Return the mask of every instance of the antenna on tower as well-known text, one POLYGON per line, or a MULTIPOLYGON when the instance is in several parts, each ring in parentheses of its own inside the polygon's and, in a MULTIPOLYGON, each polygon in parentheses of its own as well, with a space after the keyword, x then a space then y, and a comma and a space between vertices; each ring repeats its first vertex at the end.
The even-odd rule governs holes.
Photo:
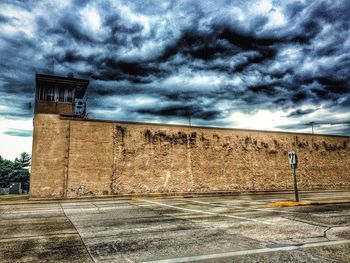
POLYGON ((49 74, 54 75, 54 74, 55 68, 54 70, 55 65, 54 65, 55 63, 53 58, 49 58, 46 62, 45 69, 49 74))

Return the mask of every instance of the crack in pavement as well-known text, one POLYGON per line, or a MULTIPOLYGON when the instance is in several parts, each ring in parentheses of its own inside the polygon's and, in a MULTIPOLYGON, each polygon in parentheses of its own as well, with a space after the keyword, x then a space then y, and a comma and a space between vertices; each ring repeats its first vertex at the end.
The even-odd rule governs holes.
POLYGON ((327 228, 325 231, 324 229, 323 236, 323 237, 327 239, 329 241, 330 241, 328 237, 327 236, 327 231, 331 230, 333 227, 331 227, 327 228))
POLYGON ((334 226, 323 224, 317 223, 310 221, 302 219, 298 219, 292 218, 285 216, 281 216, 281 218, 282 218, 293 221, 298 222, 304 223, 315 226, 327 228, 329 227, 333 227, 334 226))

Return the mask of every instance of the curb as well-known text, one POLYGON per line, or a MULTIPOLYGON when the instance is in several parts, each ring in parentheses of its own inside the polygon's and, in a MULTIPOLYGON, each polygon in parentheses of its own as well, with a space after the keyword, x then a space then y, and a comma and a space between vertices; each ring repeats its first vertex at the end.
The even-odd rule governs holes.
POLYGON ((350 204, 350 200, 324 200, 320 201, 298 201, 300 202, 292 201, 284 201, 276 202, 272 203, 270 207, 289 207, 302 206, 306 206, 315 205, 313 206, 319 205, 323 205, 342 204, 350 204))

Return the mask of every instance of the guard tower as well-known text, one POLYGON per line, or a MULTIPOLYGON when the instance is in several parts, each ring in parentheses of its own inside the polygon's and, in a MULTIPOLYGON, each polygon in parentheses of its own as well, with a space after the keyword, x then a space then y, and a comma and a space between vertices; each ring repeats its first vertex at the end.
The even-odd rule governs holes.
POLYGON ((40 74, 36 74, 36 84, 35 107, 35 113, 50 113, 63 115, 67 115, 84 118, 85 117, 86 111, 86 97, 85 93, 89 82, 88 80, 74 78, 74 76, 71 72, 67 77, 40 74))

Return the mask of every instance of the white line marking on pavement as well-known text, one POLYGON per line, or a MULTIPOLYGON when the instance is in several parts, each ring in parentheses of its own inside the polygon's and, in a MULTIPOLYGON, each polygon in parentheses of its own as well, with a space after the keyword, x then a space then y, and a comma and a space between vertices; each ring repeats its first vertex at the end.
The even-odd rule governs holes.
POLYGON ((183 201, 192 202, 196 203, 209 205, 214 206, 224 207, 231 208, 236 208, 248 210, 261 211, 269 211, 279 213, 286 213, 290 214, 291 213, 295 213, 299 214, 299 212, 291 211, 282 211, 273 209, 265 208, 254 208, 241 206, 235 205, 230 205, 218 204, 206 202, 199 201, 195 200, 177 199, 175 200, 183 201))
POLYGON ((195 200, 179 199, 176 200, 183 201, 192 202, 196 203, 209 205, 223 207, 227 207, 227 205, 219 204, 212 203, 199 201, 195 200))
POLYGON ((294 245, 282 247, 274 248, 266 248, 250 250, 229 252, 214 254, 195 256, 186 257, 160 260, 144 262, 145 263, 170 263, 185 262, 189 262, 203 260, 214 259, 228 257, 240 256, 247 255, 264 253, 280 251, 287 251, 300 249, 304 248, 308 248, 325 246, 345 244, 350 243, 350 240, 339 240, 337 241, 330 241, 314 243, 310 243, 299 245, 294 245))
POLYGON ((162 203, 148 200, 142 199, 139 200, 142 201, 154 204, 168 207, 173 208, 179 210, 187 211, 191 212, 200 213, 218 216, 225 217, 233 218, 243 220, 252 221, 261 223, 266 224, 272 224, 271 222, 263 221, 255 219, 245 217, 229 215, 222 214, 205 211, 198 210, 185 208, 169 205, 162 203))

